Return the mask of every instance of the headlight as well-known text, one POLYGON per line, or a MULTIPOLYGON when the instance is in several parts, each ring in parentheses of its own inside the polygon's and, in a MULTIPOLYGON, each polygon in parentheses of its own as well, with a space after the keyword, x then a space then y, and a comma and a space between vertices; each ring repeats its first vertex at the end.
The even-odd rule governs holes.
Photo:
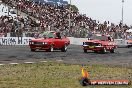
POLYGON ((44 45, 49 44, 46 42, 41 43, 44 45))
POLYGON ((29 44, 34 44, 34 42, 30 41, 29 44))
POLYGON ((85 41, 84 43, 83 41, 83 46, 88 46, 85 41))
POLYGON ((103 46, 100 44, 98 44, 98 46, 103 46))
POLYGON ((83 41, 83 45, 86 45, 85 41, 84 43, 83 41))
POLYGON ((31 42, 31 44, 34 44, 34 42, 31 42))
POLYGON ((98 46, 94 46, 97 47, 104 47, 100 44, 96 45, 98 46))
POLYGON ((45 44, 48 44, 46 41, 45 44))

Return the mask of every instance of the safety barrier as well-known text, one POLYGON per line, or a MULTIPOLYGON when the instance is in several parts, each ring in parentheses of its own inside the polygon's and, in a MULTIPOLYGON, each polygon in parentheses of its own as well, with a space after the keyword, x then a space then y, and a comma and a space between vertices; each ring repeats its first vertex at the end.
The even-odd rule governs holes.
MULTIPOLYGON (((0 45, 28 45, 29 44, 29 40, 34 39, 33 37, 0 37, 0 45)), ((83 41, 86 41, 88 39, 86 38, 81 38, 67 37, 70 39, 70 43, 76 45, 82 45, 83 41)), ((127 41, 124 39, 114 39, 115 43, 119 46, 117 47, 126 47, 127 45, 127 41)))
POLYGON ((34 39, 31 37, 0 37, 0 45, 28 45, 29 44, 29 40, 34 39))
MULTIPOLYGON (((89 39, 87 38, 79 38, 69 37, 71 44, 78 45, 82 45, 83 41, 87 41, 89 39)), ((114 39, 114 41, 117 45, 119 47, 124 47, 128 46, 127 41, 128 40, 122 39, 114 39)))
POLYGON ((128 40, 122 39, 114 39, 114 41, 117 45, 119 47, 127 47, 128 46, 127 41, 128 40))

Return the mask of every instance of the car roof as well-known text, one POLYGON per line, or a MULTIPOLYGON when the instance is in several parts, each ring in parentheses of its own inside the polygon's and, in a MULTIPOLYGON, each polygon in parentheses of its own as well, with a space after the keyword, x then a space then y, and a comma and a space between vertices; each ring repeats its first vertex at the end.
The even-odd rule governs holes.
POLYGON ((111 35, 101 34, 93 34, 93 36, 104 36, 109 37, 111 35))
POLYGON ((47 33, 47 34, 51 33, 55 33, 55 31, 45 31, 41 33, 47 33))

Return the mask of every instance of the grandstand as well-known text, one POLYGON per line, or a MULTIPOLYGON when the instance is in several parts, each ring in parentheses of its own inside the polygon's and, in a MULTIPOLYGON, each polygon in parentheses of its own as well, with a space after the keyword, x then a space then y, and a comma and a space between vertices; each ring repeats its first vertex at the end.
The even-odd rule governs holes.
MULTIPOLYGON (((83 14, 81 14, 77 11, 74 11, 71 7, 71 11, 70 12, 68 2, 61 0, 34 0, 30 1, 24 0, 19 1, 17 0, 11 0, 9 3, 8 0, 2 0, 2 2, 18 10, 20 10, 18 11, 24 13, 28 16, 27 17, 23 17, 19 16, 13 19, 8 17, 1 17, 1 24, 6 24, 10 26, 8 27, 7 27, 3 25, 0 26, 1 29, 0 32, 9 33, 15 33, 19 31, 21 32, 19 33, 30 33, 35 32, 33 33, 40 32, 49 30, 54 31, 60 31, 64 33, 65 35, 75 37, 87 37, 87 35, 92 33, 99 32, 103 34, 108 34, 116 38, 123 38, 127 37, 125 31, 130 28, 126 25, 122 27, 122 25, 121 24, 117 24, 111 23, 108 21, 103 22, 105 23, 101 23, 98 21, 94 20, 87 16, 83 14), (71 22, 70 27, 69 26, 69 13, 71 22), (64 4, 59 4, 62 3, 64 4), (12 19, 11 21, 9 20, 12 19), (57 2, 57 6, 56 4, 57 2), (6 18, 6 22, 5 20, 6 18)), ((20 12, 19 14, 21 15, 20 12)), ((31 35, 33 34, 28 34, 31 35)))
POLYGON ((68 5, 68 2, 63 0, 32 0, 32 1, 40 3, 47 3, 51 5, 68 5))

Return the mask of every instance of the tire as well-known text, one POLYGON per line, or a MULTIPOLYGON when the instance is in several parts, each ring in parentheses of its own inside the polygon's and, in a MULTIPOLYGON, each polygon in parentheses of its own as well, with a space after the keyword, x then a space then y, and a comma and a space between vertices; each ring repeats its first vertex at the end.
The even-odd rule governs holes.
POLYGON ((132 47, 131 45, 128 45, 127 48, 128 48, 132 47))
POLYGON ((35 52, 35 49, 31 49, 32 52, 35 52))
POLYGON ((50 45, 50 48, 46 51, 50 52, 53 52, 54 50, 53 45, 50 45))
POLYGON ((62 52, 66 52, 67 50, 67 45, 65 44, 61 49, 62 52))
POLYGON ((109 53, 115 53, 115 50, 113 49, 109 51, 111 52, 109 53))
POLYGON ((102 48, 104 49, 100 52, 103 54, 107 53, 106 52, 106 48, 102 48))
POLYGON ((98 51, 94 51, 94 53, 98 53, 98 51))
POLYGON ((84 53, 87 53, 87 49, 84 49, 84 53))

